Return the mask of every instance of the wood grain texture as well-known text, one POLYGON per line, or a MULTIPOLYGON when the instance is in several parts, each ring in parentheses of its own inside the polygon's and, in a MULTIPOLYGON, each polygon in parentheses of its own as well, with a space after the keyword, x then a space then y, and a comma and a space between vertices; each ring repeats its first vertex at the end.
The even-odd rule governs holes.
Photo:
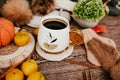
MULTIPOLYGON (((44 61, 46 62, 42 61, 44 62, 39 63, 39 71, 43 73, 46 79, 47 80, 84 80, 83 76, 83 72, 86 70, 88 71, 90 70, 92 74, 93 80, 113 80, 110 77, 109 73, 108 73, 104 70, 102 68, 98 69, 91 69, 88 67, 75 64, 73 64, 63 61, 58 61, 60 62, 54 61, 56 62, 48 61, 44 61)), ((117 48, 120 54, 120 16, 106 16, 98 23, 104 25, 105 25, 108 32, 107 33, 103 33, 99 34, 99 35, 107 37, 114 40, 116 44, 117 48)), ((67 57, 70 58, 72 60, 80 62, 81 61, 83 61, 87 63, 91 63, 87 60, 86 50, 84 46, 85 45, 81 45, 79 46, 74 48, 74 50, 71 56, 67 57)), ((34 54, 30 57, 36 60, 40 61, 44 60, 43 58, 38 55, 35 49, 34 50, 32 54, 34 54)), ((79 27, 80 29, 80 26, 75 22, 73 21, 70 23, 71 27, 79 27)), ((32 28, 28 26, 23 26, 23 28, 27 29, 31 34, 34 28, 32 28)), ((34 37, 37 43, 37 36, 34 36, 34 37)))
MULTIPOLYGON (((47 80, 84 80, 83 78, 83 74, 84 70, 91 70, 92 74, 93 80, 113 80, 110 77, 109 73, 108 73, 104 70, 102 68, 100 69, 89 69, 88 67, 82 66, 76 64, 72 64, 62 61, 58 62, 44 62, 39 64, 39 71, 43 73, 45 75, 46 79, 47 80)), ((120 54, 120 16, 115 17, 111 16, 107 16, 105 17, 101 20, 99 24, 105 25, 108 32, 107 33, 103 33, 99 34, 99 35, 107 37, 115 41, 117 48, 119 51, 120 54)), ((78 61, 84 61, 88 63, 91 63, 87 60, 86 55, 87 57, 86 52, 86 50, 84 46, 85 45, 80 45, 82 46, 76 47, 75 48, 71 56, 69 57, 73 57, 70 59, 73 60, 80 62, 78 61)), ((71 27, 77 27, 81 28, 80 27, 77 23, 73 21, 72 23, 71 21, 71 27)), ((37 55, 33 55, 32 58, 36 57, 36 61, 37 60, 43 59, 39 56, 38 56, 36 52, 33 53, 37 55)))
POLYGON ((29 33, 30 37, 30 40, 28 44, 24 46, 18 47, 17 50, 10 54, 4 55, 0 55, 0 68, 6 68, 11 66, 26 59, 29 55, 30 57, 30 53, 31 54, 33 50, 35 45, 35 41, 32 35, 32 34, 29 33))

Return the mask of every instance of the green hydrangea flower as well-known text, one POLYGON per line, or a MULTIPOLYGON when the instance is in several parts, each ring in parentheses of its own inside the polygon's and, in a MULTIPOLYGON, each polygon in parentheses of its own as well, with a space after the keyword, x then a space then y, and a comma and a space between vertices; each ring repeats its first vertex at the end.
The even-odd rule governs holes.
POLYGON ((103 6, 103 4, 101 0, 79 0, 75 6, 73 10, 73 15, 76 17, 81 18, 88 21, 97 21, 102 19, 105 15, 105 10, 103 6))

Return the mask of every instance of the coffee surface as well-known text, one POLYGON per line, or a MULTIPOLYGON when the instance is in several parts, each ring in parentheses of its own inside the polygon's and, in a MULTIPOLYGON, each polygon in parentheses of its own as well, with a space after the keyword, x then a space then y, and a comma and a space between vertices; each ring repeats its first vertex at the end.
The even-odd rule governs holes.
POLYGON ((43 24, 43 25, 47 28, 51 29, 56 30, 64 29, 66 26, 63 22, 57 21, 49 21, 43 24))

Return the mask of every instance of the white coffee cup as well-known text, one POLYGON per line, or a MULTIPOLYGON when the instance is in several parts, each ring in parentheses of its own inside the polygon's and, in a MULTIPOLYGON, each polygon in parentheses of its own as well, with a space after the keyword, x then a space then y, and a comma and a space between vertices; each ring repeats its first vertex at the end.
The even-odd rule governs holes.
POLYGON ((41 25, 40 29, 38 33, 38 43, 42 50, 43 49, 45 51, 52 53, 60 52, 66 49, 69 45, 69 40, 70 36, 69 33, 70 29, 69 22, 65 17, 54 15, 56 16, 50 15, 52 16, 47 16, 43 17, 41 21, 41 25))

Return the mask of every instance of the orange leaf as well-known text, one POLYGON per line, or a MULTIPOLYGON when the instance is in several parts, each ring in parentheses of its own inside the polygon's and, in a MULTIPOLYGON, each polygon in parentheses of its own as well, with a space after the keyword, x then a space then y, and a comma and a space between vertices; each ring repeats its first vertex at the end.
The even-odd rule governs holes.
POLYGON ((98 25, 92 28, 96 33, 100 33, 100 32, 104 33, 108 32, 107 31, 104 25, 98 25))

